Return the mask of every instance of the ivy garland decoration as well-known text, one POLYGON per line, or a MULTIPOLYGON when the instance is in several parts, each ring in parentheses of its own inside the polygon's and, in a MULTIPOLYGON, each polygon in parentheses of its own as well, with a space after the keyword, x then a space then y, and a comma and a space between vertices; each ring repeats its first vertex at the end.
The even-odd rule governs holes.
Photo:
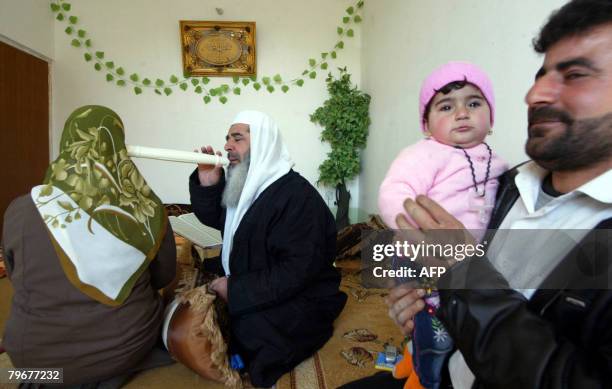
POLYGON ((254 76, 248 77, 232 76, 233 85, 223 83, 215 87, 209 85, 211 79, 207 77, 192 77, 186 74, 182 79, 173 74, 165 79, 142 77, 137 73, 129 73, 121 66, 116 65, 114 61, 107 59, 103 51, 94 50, 93 43, 86 30, 78 28, 79 18, 70 13, 72 6, 67 0, 50 0, 50 9, 55 15, 55 20, 69 24, 64 31, 68 35, 72 37, 71 46, 85 50, 83 56, 86 62, 92 62, 95 70, 101 72, 105 72, 107 82, 112 82, 121 87, 131 86, 135 95, 140 95, 146 90, 153 90, 156 94, 169 96, 178 88, 185 92, 191 88, 194 93, 201 95, 204 103, 208 104, 215 98, 222 104, 226 104, 230 95, 240 95, 243 88, 250 85, 257 91, 263 88, 270 93, 280 90, 284 93, 288 92, 292 86, 302 87, 307 79, 316 79, 318 69, 325 71, 329 68, 328 60, 336 60, 338 52, 344 48, 344 38, 354 38, 355 33, 351 25, 362 22, 361 12, 364 4, 364 0, 360 0, 346 9, 341 23, 337 28, 338 40, 333 49, 321 53, 319 59, 309 58, 307 67, 299 76, 286 81, 279 74, 259 78, 254 76))

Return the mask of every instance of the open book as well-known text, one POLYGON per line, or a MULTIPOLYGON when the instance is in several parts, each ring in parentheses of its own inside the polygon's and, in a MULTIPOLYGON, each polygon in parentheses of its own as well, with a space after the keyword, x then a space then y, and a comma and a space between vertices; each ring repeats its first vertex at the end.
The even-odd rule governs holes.
POLYGON ((173 231, 201 247, 206 248, 221 245, 222 243, 222 239, 220 231, 202 224, 193 213, 177 216, 170 216, 169 218, 173 231))

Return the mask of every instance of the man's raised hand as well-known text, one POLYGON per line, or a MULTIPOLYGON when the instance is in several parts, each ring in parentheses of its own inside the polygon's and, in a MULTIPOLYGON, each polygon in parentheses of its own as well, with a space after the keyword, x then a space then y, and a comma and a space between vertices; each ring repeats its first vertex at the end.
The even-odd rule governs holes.
MULTIPOLYGON (((198 164, 198 175, 201 186, 210 186, 214 185, 218 183, 221 177, 222 167, 220 166, 207 165, 203 164, 198 164)), ((202 146, 200 149, 201 152, 205 154, 221 156, 223 154, 219 151, 215 152, 211 145, 206 146, 202 146)), ((196 148, 195 152, 199 152, 196 148)))

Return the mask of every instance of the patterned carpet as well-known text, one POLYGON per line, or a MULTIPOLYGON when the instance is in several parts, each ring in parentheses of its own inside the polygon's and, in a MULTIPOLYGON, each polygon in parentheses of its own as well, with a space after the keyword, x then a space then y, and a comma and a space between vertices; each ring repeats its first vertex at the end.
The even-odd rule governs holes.
POLYGON ((383 350, 385 342, 400 347, 403 338, 398 329, 388 316, 384 299, 387 290, 379 289, 365 289, 360 285, 358 268, 360 261, 356 261, 342 261, 341 266, 350 266, 342 268, 343 274, 341 288, 349 296, 345 308, 335 323, 335 332, 331 339, 312 357, 305 361, 278 381, 276 387, 280 389, 331 389, 360 378, 375 374, 378 370, 374 367, 377 353, 383 350))

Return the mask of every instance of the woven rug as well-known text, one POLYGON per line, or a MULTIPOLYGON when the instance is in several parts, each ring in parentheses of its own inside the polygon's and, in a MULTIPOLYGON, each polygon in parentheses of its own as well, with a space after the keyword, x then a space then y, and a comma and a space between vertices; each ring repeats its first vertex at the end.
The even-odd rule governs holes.
POLYGON ((276 386, 279 389, 331 389, 360 378, 372 375, 379 371, 374 367, 377 353, 383 350, 385 342, 400 348, 403 338, 398 328, 389 317, 384 299, 387 293, 386 289, 366 289, 360 286, 358 266, 359 260, 355 263, 343 269, 341 288, 349 296, 345 308, 335 323, 334 335, 314 356, 304 361, 291 372, 281 377, 276 386))

